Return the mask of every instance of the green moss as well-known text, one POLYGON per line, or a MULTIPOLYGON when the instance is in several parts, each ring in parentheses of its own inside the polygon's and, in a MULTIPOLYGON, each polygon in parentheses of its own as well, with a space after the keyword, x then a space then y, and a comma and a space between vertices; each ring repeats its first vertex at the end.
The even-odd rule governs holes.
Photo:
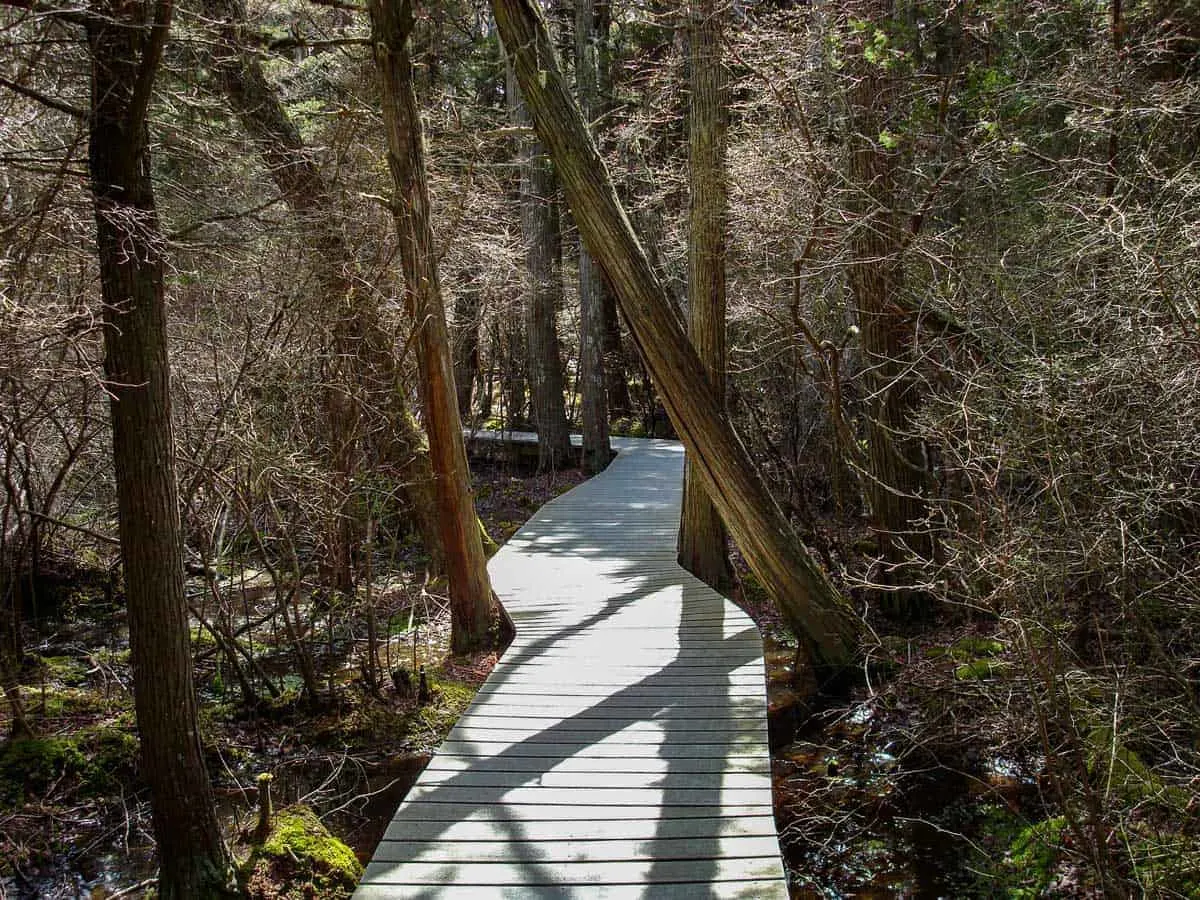
POLYGON ((1117 737, 1109 725, 1093 728, 1086 738, 1088 773, 1100 775, 1107 789, 1113 790, 1124 799, 1132 803, 1155 802, 1181 815, 1188 805, 1191 796, 1185 791, 1167 784, 1147 766, 1140 756, 1117 737))
POLYGON ((78 747, 86 759, 86 763, 81 772, 82 782, 80 788, 85 794, 98 795, 110 793, 125 785, 129 785, 136 775, 139 747, 137 737, 128 730, 110 725, 98 728, 80 736, 78 747))
POLYGON ((980 657, 995 657, 1002 653, 1005 648, 1003 643, 994 639, 971 636, 962 638, 954 642, 949 648, 949 652, 955 659, 964 660, 980 657))
POLYGON ((1156 835, 1133 843, 1130 854, 1137 872, 1137 879, 1147 896, 1175 896, 1195 898, 1200 897, 1200 849, 1194 837, 1182 835, 1156 835))
POLYGON ((613 435, 633 437, 646 437, 646 430, 641 422, 629 417, 623 417, 614 420, 610 426, 610 431, 613 435))
POLYGON ((308 807, 294 806, 276 812, 268 838, 255 848, 241 869, 248 896, 280 898, 343 897, 353 890, 362 874, 362 867, 352 850, 344 843, 332 835, 308 807))
POLYGON ((1010 846, 1004 865, 1011 882, 1006 895, 1015 900, 1039 897, 1052 881, 1056 864, 1059 859, 1063 836, 1066 829, 1066 819, 1060 816, 1040 821, 1020 830, 1010 846))
POLYGON ((68 738, 51 737, 13 740, 0 747, 0 807, 16 807, 43 790, 63 776, 82 772, 86 766, 85 757, 74 742, 68 738))
POLYGON ((484 555, 489 558, 499 551, 499 544, 491 538, 482 520, 477 517, 477 521, 483 545, 484 555))
POLYGON ((200 625, 193 625, 190 630, 190 642, 194 650, 215 648, 218 645, 216 639, 209 629, 200 625))
POLYGON ((956 667, 955 672, 955 680, 962 681, 982 680, 994 677, 1002 677, 1011 673, 1012 665, 1002 660, 975 659, 956 667))
POLYGON ((42 656, 40 662, 48 679, 67 686, 76 687, 87 684, 89 668, 85 660, 67 656, 42 656))

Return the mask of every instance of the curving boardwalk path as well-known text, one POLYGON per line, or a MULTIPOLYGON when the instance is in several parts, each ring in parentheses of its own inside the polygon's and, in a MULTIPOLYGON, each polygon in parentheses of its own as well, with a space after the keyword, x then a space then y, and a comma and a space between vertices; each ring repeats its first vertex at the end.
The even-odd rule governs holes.
POLYGON ((787 898, 772 810, 761 640, 750 618, 675 564, 683 459, 682 446, 670 441, 613 439, 620 455, 604 473, 544 505, 489 563, 493 584, 517 625, 516 638, 396 813, 354 896, 360 900, 392 898, 787 898))

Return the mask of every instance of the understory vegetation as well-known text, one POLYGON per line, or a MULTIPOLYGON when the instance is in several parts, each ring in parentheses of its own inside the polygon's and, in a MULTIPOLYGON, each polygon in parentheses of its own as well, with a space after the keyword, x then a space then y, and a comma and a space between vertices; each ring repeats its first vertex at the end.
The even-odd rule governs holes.
MULTIPOLYGON (((721 235, 724 408, 768 493, 859 628, 850 672, 822 682, 748 548, 729 546, 734 577, 721 586, 757 620, 767 641, 774 785, 781 844, 794 896, 1200 897, 1200 6, 1193 0, 743 3, 541 2, 572 84, 584 78, 586 121, 677 325, 695 317, 694 184, 698 22, 719 21, 721 235)), ((505 622, 499 616, 474 652, 452 654, 451 575, 435 488, 421 328, 400 263, 410 252, 397 198, 368 9, 354 3, 296 0, 68 4, 0 0, 0 724, 0 894, 11 897, 130 896, 154 891, 159 863, 134 696, 128 542, 110 413, 124 384, 111 373, 115 313, 104 263, 157 261, 165 346, 150 368, 161 373, 179 513, 187 672, 197 695, 196 734, 222 837, 234 849, 239 890, 257 897, 346 896, 398 801, 496 660, 505 622), (103 208, 94 176, 99 25, 129 13, 148 75, 143 163, 153 189, 150 205, 103 208), (158 60, 145 50, 164 9, 171 23, 158 60), (102 224, 127 228, 125 246, 97 239, 102 224), (271 830, 257 825, 269 792, 271 830)), ((504 542, 542 503, 586 478, 564 437, 603 420, 605 435, 675 436, 630 313, 584 249, 506 62, 487 2, 396 2, 407 12, 432 226, 463 425, 537 430, 543 440, 530 458, 474 460, 471 487, 485 547, 504 542)))

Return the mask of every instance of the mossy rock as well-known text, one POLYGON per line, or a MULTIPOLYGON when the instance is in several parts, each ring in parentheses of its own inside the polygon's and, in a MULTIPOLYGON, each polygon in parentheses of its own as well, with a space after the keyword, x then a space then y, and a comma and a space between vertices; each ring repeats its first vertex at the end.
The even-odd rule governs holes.
POLYGON ((315 898, 347 898, 353 891, 362 874, 362 866, 351 849, 331 834, 307 806, 292 806, 276 812, 268 839, 255 847, 242 867, 242 878, 247 896, 253 900, 311 900, 315 898))
POLYGON ((26 738, 11 740, 0 747, 0 808, 10 808, 21 805, 31 796, 35 796, 61 777, 81 773, 86 767, 86 759, 73 740, 60 737, 26 738))

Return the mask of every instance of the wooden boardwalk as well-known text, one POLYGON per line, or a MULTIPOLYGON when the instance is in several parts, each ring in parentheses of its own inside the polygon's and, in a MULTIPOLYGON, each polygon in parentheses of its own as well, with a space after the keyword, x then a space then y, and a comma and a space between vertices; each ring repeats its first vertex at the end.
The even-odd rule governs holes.
POLYGON ((669 441, 614 439, 619 455, 606 472, 548 503, 502 548, 489 565, 493 584, 519 629, 516 638, 396 813, 354 896, 360 900, 387 898, 785 898, 787 894, 772 811, 761 640, 750 618, 675 564, 683 458, 681 445, 669 441))

